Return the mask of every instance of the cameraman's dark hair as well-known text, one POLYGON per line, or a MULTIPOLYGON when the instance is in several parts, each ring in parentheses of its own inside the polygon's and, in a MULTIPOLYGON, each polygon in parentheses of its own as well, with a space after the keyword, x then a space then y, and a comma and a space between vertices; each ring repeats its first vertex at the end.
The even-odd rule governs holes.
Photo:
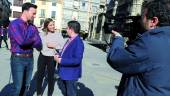
POLYGON ((143 8, 141 9, 145 9, 147 10, 146 13, 146 18, 148 19, 152 19, 153 17, 157 17, 159 21, 157 26, 165 26, 170 25, 170 10, 169 6, 170 2, 167 0, 153 0, 155 1, 145 2, 143 4, 143 8))
POLYGON ((79 22, 77 21, 69 21, 67 24, 69 28, 73 29, 75 33, 78 33, 79 35, 81 27, 79 22))
POLYGON ((28 10, 32 7, 36 9, 37 9, 37 5, 35 5, 29 2, 27 2, 23 4, 22 7, 22 13, 24 10, 28 10))

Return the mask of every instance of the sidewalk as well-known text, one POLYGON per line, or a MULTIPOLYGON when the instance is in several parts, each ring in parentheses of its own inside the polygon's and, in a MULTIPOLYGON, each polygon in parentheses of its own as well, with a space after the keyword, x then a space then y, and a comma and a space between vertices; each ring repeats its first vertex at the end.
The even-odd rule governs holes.
MULTIPOLYGON (((106 60, 106 56, 107 54, 101 50, 88 44, 88 42, 86 41, 84 42, 85 46, 85 50, 83 62, 83 72, 82 77, 79 81, 78 86, 78 96, 116 96, 116 92, 115 85, 118 85, 120 80, 121 74, 118 72, 114 70, 107 64, 106 60)), ((1 91, 0 96, 4 96, 3 94, 5 93, 2 93, 10 90, 3 90, 11 87, 7 86, 5 86, 9 83, 10 73, 10 54, 9 50, 6 50, 6 48, 1 48, 0 51, 0 89, 1 91)), ((35 83, 35 78, 34 78, 37 68, 36 69, 37 65, 38 52, 36 50, 34 53, 34 62, 33 79, 31 83, 31 90, 29 94, 32 94, 32 96, 36 96, 35 83)), ((53 96, 63 96, 58 86, 59 82, 57 81, 56 80, 53 96)), ((42 96, 47 96, 47 85, 45 81, 44 86, 44 90, 45 88, 44 95, 42 96)))

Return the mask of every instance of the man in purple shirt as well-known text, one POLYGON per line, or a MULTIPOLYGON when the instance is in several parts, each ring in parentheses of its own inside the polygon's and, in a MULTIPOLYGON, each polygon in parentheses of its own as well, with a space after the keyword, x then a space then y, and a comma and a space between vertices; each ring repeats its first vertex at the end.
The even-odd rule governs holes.
POLYGON ((35 18, 37 6, 33 4, 29 3, 24 3, 22 7, 22 12, 21 17, 11 22, 9 26, 9 34, 11 45, 11 68, 13 80, 14 87, 15 91, 14 91, 12 96, 25 96, 29 87, 32 75, 33 67, 33 48, 35 48, 39 51, 40 51, 42 47, 42 43, 37 28, 32 24, 28 22, 31 21, 35 18), (22 85, 24 87, 24 91, 23 94, 20 93, 22 85))

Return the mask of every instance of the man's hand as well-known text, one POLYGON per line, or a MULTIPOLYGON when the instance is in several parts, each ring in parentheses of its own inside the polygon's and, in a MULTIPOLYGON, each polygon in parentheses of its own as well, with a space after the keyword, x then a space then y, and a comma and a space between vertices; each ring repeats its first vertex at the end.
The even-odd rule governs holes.
POLYGON ((116 37, 122 37, 122 35, 116 31, 112 30, 113 35, 116 37))
POLYGON ((59 65, 61 61, 61 59, 59 55, 58 55, 54 55, 54 59, 59 65))

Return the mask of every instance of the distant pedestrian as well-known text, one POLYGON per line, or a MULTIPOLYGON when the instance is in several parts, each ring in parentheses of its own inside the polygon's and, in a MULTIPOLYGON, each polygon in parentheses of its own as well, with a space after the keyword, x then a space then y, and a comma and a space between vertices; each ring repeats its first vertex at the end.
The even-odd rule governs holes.
POLYGON ((32 78, 33 64, 33 48, 35 48, 39 51, 41 50, 42 46, 42 45, 38 30, 37 30, 36 26, 31 23, 28 22, 31 21, 35 18, 37 6, 33 4, 29 3, 24 3, 22 6, 22 12, 21 17, 11 22, 9 26, 9 34, 11 45, 11 67, 13 82, 15 91, 12 93, 12 96, 26 96, 26 94, 29 88, 31 79, 32 78), (21 93, 21 89, 22 85, 24 87, 24 91, 22 95, 21 93))
POLYGON ((63 48, 60 54, 59 55, 55 55, 54 58, 59 64, 58 66, 59 76, 61 80, 61 84, 63 84, 65 89, 66 90, 61 90, 64 92, 64 96, 78 96, 77 93, 77 82, 80 77, 81 77, 82 71, 82 62, 84 50, 84 45, 82 39, 81 39, 79 34, 80 32, 80 26, 79 22, 75 21, 70 21, 69 20, 67 29, 67 33, 69 37, 69 38, 63 48))
POLYGON ((145 27, 146 32, 143 33, 138 37, 131 43, 126 47, 124 44, 124 40, 120 33, 116 32, 117 31, 112 31, 114 36, 112 44, 112 46, 109 51, 107 60, 111 67, 120 72, 123 74, 119 85, 118 90, 117 96, 170 96, 170 75, 169 77, 170 69, 170 51, 168 51, 170 48, 170 11, 169 7, 170 3, 169 0, 157 0, 153 0, 148 3, 144 3, 142 10, 142 22, 144 29, 145 27))
POLYGON ((0 48, 1 48, 3 37, 3 26, 1 26, 0 29, 0 48))
POLYGON ((84 41, 88 36, 88 30, 86 29, 82 34, 84 35, 82 36, 84 41))
POLYGON ((56 50, 58 50, 62 48, 64 44, 64 40, 60 32, 55 32, 55 27, 54 22, 51 18, 47 18, 44 22, 44 26, 42 30, 42 32, 40 32, 43 45, 43 47, 40 53, 38 58, 37 75, 37 86, 36 84, 37 90, 37 96, 42 96, 43 94, 42 90, 44 78, 45 77, 45 73, 47 72, 48 88, 48 92, 47 96, 52 96, 52 95, 54 88, 54 75, 56 63, 54 60, 54 55, 56 54, 56 50))
POLYGON ((7 49, 9 49, 7 41, 8 39, 8 28, 9 27, 5 26, 3 28, 3 40, 5 44, 7 49))

